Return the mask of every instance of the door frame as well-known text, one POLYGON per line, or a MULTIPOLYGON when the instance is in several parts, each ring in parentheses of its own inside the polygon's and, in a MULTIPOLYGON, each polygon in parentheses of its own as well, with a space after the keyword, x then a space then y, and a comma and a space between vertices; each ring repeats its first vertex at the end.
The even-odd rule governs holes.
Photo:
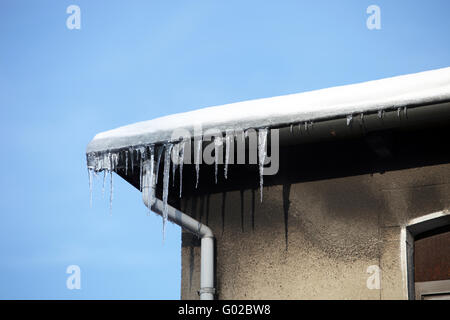
MULTIPOLYGON (((433 290, 439 293, 439 283, 437 287, 431 284, 426 284, 423 281, 423 286, 419 285, 416 294, 416 285, 414 277, 414 241, 416 236, 425 232, 431 231, 438 228, 450 225, 450 211, 448 210, 441 211, 429 214, 410 220, 403 229, 402 246, 403 251, 402 256, 406 265, 406 279, 405 279, 407 286, 407 293, 408 299, 412 300, 417 299, 419 293, 420 297, 427 294, 431 294, 433 290)), ((447 285, 448 283, 443 284, 447 285)))

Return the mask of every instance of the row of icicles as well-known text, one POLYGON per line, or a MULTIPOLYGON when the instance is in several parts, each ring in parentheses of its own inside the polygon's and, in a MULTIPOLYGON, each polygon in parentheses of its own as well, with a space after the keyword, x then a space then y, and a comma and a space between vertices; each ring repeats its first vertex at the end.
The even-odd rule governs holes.
MULTIPOLYGON (((298 127, 301 132, 302 125, 304 129, 304 131, 308 131, 310 128, 312 129, 314 125, 314 121, 306 121, 302 123, 298 123, 298 127)), ((402 118, 401 117, 402 110, 405 118, 408 118, 407 111, 407 107, 398 107, 397 110, 397 114, 398 118, 402 118)), ((346 116, 346 120, 347 126, 350 126, 354 118, 354 114, 349 114, 346 116)), ((385 110, 378 110, 377 114, 379 119, 383 118, 385 114, 385 110)), ((360 113, 359 115, 360 117, 360 121, 363 122, 364 120, 364 113, 360 113)), ((291 124, 290 127, 290 132, 293 133, 295 124, 291 124)))
MULTIPOLYGON (((111 152, 104 152, 100 154, 91 153, 87 155, 88 163, 90 198, 91 207, 92 205, 93 176, 99 172, 103 171, 103 184, 102 193, 104 193, 105 183, 108 172, 110 176, 110 213, 112 209, 113 191, 113 177, 112 173, 116 170, 120 159, 124 160, 125 164, 125 174, 128 174, 129 162, 132 172, 134 168, 135 159, 139 162, 141 191, 144 192, 143 186, 147 186, 149 204, 153 205, 155 201, 154 191, 157 183, 160 163, 164 152, 163 183, 163 231, 168 217, 168 204, 170 167, 172 163, 172 179, 174 185, 176 170, 179 169, 179 196, 181 199, 182 193, 183 165, 184 161, 185 141, 169 143, 157 147, 153 144, 135 148, 131 147, 126 150, 111 152), (171 161, 174 157, 179 159, 175 162, 171 161)), ((226 180, 228 177, 228 168, 230 156, 230 148, 232 141, 236 136, 227 131, 225 138, 221 137, 214 138, 215 162, 215 183, 217 183, 219 156, 219 149, 222 148, 225 139, 225 151, 224 174, 226 180)), ((267 153, 267 140, 268 128, 260 128, 258 131, 258 159, 260 182, 260 197, 261 203, 263 196, 263 176, 264 164, 267 153)), ((202 138, 195 141, 194 153, 195 151, 194 159, 196 174, 196 178, 195 187, 198 188, 203 141, 202 138)), ((305 130, 312 128, 314 123, 310 121, 298 124, 300 128, 303 124, 305 130)), ((400 119, 402 110, 407 119, 407 107, 398 107, 397 114, 400 119)), ((350 126, 353 120, 353 114, 349 114, 346 118, 347 126, 350 126)), ((381 120, 384 116, 384 110, 378 110, 378 116, 381 120)), ((360 122, 364 121, 364 114, 360 113, 360 122)), ((290 124, 290 130, 292 134, 294 124, 290 124)), ((243 138, 247 137, 247 131, 245 131, 243 138)))
MULTIPOLYGON (((397 110, 397 114, 398 118, 402 118, 401 117, 402 110, 405 118, 408 118, 407 109, 407 107, 398 107, 397 110)), ((347 127, 348 125, 349 127, 353 120, 353 114, 349 114, 346 118, 347 122, 347 127)), ((378 110, 377 114, 379 119, 381 119, 384 117, 385 111, 386 110, 378 110)), ((360 113, 360 119, 362 123, 364 120, 364 113, 360 113)))
MULTIPOLYGON (((155 203, 155 191, 158 180, 158 176, 161 159, 163 163, 163 234, 168 217, 168 203, 170 176, 170 169, 172 164, 172 183, 175 184, 175 177, 177 169, 179 170, 179 195, 180 199, 182 195, 183 175, 183 167, 186 141, 170 142, 163 145, 157 146, 153 144, 136 148, 132 147, 127 149, 113 152, 91 153, 87 154, 90 197, 90 203, 92 207, 93 178, 99 173, 103 171, 103 181, 102 194, 104 192, 106 177, 109 173, 110 179, 110 214, 112 211, 113 189, 113 177, 112 173, 118 168, 119 160, 125 162, 125 175, 127 175, 129 164, 133 173, 136 160, 139 164, 140 175, 140 191, 144 192, 148 192, 147 196, 151 206, 155 203)), ((224 178, 228 179, 228 168, 230 160, 230 147, 233 139, 238 137, 227 131, 225 137, 215 137, 214 141, 215 173, 215 183, 217 183, 218 169, 220 151, 225 141, 224 178)), ((258 134, 257 139, 259 173, 260 177, 260 197, 262 203, 263 187, 263 170, 267 152, 267 142, 268 128, 262 128, 257 131, 258 134)), ((194 155, 194 159, 196 174, 196 179, 195 186, 198 187, 200 170, 200 158, 202 154, 203 138, 195 140, 194 155)), ((247 137, 247 130, 243 136, 243 138, 247 137)))

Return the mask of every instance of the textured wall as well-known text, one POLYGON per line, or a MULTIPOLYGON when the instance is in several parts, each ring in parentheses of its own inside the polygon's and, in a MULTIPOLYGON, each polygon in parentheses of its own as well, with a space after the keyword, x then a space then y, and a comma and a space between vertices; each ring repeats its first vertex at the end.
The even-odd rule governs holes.
MULTIPOLYGON (((182 209, 210 226, 216 235, 217 258, 216 285, 219 299, 407 299, 400 255, 400 229, 409 219, 450 208, 450 163, 399 170, 394 170, 383 173, 365 174, 311 181, 273 185, 264 188, 264 202, 259 203, 259 190, 234 191, 186 198, 181 205, 182 209), (381 269, 381 289, 368 290, 366 283, 369 274, 365 271, 369 265, 378 265, 381 269)), ((181 299, 198 299, 200 262, 200 251, 199 242, 189 234, 183 232, 181 299)))

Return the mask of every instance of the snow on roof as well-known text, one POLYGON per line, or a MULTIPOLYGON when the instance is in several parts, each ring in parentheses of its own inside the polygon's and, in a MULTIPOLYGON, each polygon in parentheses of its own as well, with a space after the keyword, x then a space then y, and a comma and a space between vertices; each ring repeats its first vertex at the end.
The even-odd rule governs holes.
POLYGON ((97 134, 87 147, 87 153, 118 149, 132 146, 153 144, 172 140, 172 133, 177 129, 184 129, 189 131, 193 137, 195 127, 201 127, 203 132, 209 129, 217 129, 223 132, 227 130, 244 130, 252 128, 272 127, 307 121, 314 121, 354 114, 371 112, 400 107, 436 103, 450 100, 450 67, 440 69, 361 83, 269 98, 252 100, 205 108, 183 113, 174 114, 117 128, 97 134))

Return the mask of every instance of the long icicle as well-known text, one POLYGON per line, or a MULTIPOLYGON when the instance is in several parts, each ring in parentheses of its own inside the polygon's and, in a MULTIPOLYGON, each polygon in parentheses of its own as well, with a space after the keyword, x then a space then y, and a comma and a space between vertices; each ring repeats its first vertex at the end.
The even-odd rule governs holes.
POLYGON ((158 148, 158 152, 156 156, 157 156, 156 162, 155 173, 155 183, 157 186, 159 173, 160 163, 161 159, 163 151, 164 151, 164 146, 162 146, 158 148))
POLYGON ((218 171, 218 164, 220 159, 219 158, 219 153, 220 155, 219 149, 223 144, 222 137, 215 137, 214 142, 215 163, 215 182, 217 185, 218 171))
POLYGON ((113 171, 114 165, 113 158, 111 153, 108 153, 109 168, 110 178, 110 209, 110 215, 112 215, 112 210, 113 192, 113 171))
POLYGON ((102 193, 102 198, 104 198, 105 185, 106 179, 106 170, 103 170, 103 178, 102 193))
POLYGON ((266 129, 268 128, 258 129, 258 153, 259 163, 260 185, 260 199, 262 203, 263 195, 263 178, 264 164, 266 156, 267 134, 268 130, 266 129))
POLYGON ((128 161, 129 155, 128 151, 125 151, 125 174, 127 177, 128 173, 128 161))
POLYGON ((179 163, 179 167, 180 185, 179 197, 181 198, 182 194, 182 183, 183 173, 184 155, 185 147, 185 143, 184 141, 180 143, 179 163))
POLYGON ((167 144, 165 147, 164 169, 163 182, 163 240, 164 242, 165 232, 165 226, 168 216, 168 200, 170 172, 171 157, 171 153, 173 146, 172 144, 167 144))
POLYGON ((202 145, 203 141, 201 136, 196 142, 196 151, 195 149, 196 155, 195 159, 196 177, 196 184, 195 186, 197 189, 199 182, 200 165, 202 149, 202 145))
POLYGON ((90 197, 90 207, 92 208, 92 202, 93 195, 92 197, 93 191, 93 169, 88 168, 89 187, 90 197))
POLYGON ((134 152, 132 148, 130 146, 129 151, 131 166, 131 172, 134 173, 134 152))
POLYGON ((113 194, 113 172, 112 170, 108 171, 110 172, 110 215, 112 215, 112 210, 113 194))
POLYGON ((232 140, 233 142, 232 137, 234 140, 234 136, 231 133, 227 132, 226 135, 226 153, 225 158, 224 175, 225 179, 227 179, 228 173, 228 168, 230 157, 230 151, 232 140))
POLYGON ((151 211, 151 206, 153 205, 154 199, 153 199, 155 187, 154 170, 154 155, 155 153, 154 146, 149 146, 150 152, 150 162, 148 170, 146 174, 147 180, 147 197, 149 200, 149 211, 151 211))
POLYGON ((172 154, 172 186, 175 186, 175 181, 176 171, 178 166, 179 158, 179 151, 180 143, 173 145, 172 154), (174 160, 176 161, 173 161, 174 160))
POLYGON ((142 153, 140 149, 139 150, 138 148, 137 153, 139 156, 140 166, 139 164, 140 172, 140 190, 142 193, 143 189, 143 157, 142 153))

